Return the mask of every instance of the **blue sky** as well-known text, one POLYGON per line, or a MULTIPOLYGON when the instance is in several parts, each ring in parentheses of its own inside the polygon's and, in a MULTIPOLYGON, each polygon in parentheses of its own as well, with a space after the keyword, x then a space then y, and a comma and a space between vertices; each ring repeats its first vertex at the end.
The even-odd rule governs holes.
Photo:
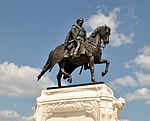
MULTIPOLYGON (((150 51, 149 32, 150 8, 149 6, 150 2, 147 0, 138 1, 134 0, 81 0, 62 0, 64 1, 56 0, 23 0, 1 0, 0 3, 0 83, 1 81, 0 90, 0 121, 30 121, 31 117, 30 117, 33 113, 33 107, 35 103, 36 97, 40 95, 40 91, 48 86, 52 86, 56 85, 56 77, 58 70, 58 66, 56 66, 51 73, 47 73, 41 80, 40 82, 36 82, 36 77, 39 72, 45 63, 45 62, 50 51, 63 42, 70 28, 75 22, 77 18, 81 17, 85 19, 84 27, 87 31, 89 33, 97 26, 106 24, 111 27, 112 31, 110 39, 110 44, 104 49, 102 58, 110 60, 110 69, 107 75, 103 78, 101 77, 101 73, 104 69, 105 65, 95 65, 95 77, 97 81, 104 81, 112 87, 116 97, 122 97, 126 99, 126 103, 125 107, 121 112, 121 117, 122 121, 150 121, 149 111, 150 113, 150 51)), ((72 74, 73 78, 73 84, 86 83, 90 82, 90 71, 84 71, 81 76, 78 73, 80 69, 78 69, 72 74)), ((62 83, 67 83, 64 79, 62 83)))

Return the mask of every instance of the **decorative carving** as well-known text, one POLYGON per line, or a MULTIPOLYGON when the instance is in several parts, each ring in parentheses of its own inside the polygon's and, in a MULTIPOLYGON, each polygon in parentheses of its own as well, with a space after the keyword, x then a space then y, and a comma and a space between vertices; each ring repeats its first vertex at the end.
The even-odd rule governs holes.
POLYGON ((37 117, 41 119, 35 120, 38 121, 45 121, 53 116, 54 113, 59 112, 85 112, 89 114, 93 117, 94 121, 99 121, 100 117, 99 118, 100 109, 99 111, 100 107, 100 102, 97 100, 87 100, 83 101, 77 101, 67 102, 51 103, 46 104, 40 105, 42 104, 37 104, 36 108, 36 112, 37 114, 40 113, 40 116, 37 117))
POLYGON ((109 93, 110 94, 112 95, 112 92, 108 87, 107 90, 109 93))
POLYGON ((115 113, 115 119, 118 121, 120 117, 119 118, 119 113, 122 108, 124 107, 125 101, 123 98, 118 98, 120 99, 115 100, 112 104, 113 109, 115 113))

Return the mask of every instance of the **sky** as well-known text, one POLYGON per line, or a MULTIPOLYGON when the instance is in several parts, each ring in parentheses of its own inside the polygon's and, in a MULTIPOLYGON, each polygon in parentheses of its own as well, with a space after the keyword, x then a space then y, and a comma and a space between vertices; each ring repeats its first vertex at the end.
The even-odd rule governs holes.
MULTIPOLYGON (((150 47, 149 34, 150 28, 149 24, 150 16, 149 0, 81 0, 6 0, 0 0, 0 84, 0 121, 32 121, 32 117, 34 110, 36 99, 40 94, 41 90, 53 86, 57 86, 56 76, 58 72, 58 65, 56 65, 50 73, 47 72, 40 82, 35 81, 37 76, 46 62, 49 52, 59 45, 63 43, 65 38, 71 27, 75 23, 76 19, 81 17, 84 18, 85 22, 83 26, 86 30, 88 34, 94 30, 98 26, 105 25, 105 24, 111 27, 110 43, 102 50, 103 52, 102 58, 110 60, 110 66, 109 71, 105 77, 101 78, 101 72, 105 70, 105 65, 95 65, 95 77, 97 81, 103 81, 109 85, 113 90, 116 98, 123 97, 127 101, 124 108, 121 112, 121 121, 150 121, 150 47)), ((90 71, 82 71, 82 75, 79 75, 80 68, 75 70, 72 75, 73 79, 73 84, 90 83, 90 71)), ((67 84, 66 80, 62 80, 62 84, 67 84)))

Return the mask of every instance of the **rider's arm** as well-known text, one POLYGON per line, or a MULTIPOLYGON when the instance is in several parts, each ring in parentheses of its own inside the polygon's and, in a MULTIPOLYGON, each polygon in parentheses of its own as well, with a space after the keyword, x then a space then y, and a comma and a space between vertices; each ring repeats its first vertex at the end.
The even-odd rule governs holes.
POLYGON ((73 38, 76 39, 77 35, 77 29, 75 25, 73 25, 71 29, 71 33, 73 38))

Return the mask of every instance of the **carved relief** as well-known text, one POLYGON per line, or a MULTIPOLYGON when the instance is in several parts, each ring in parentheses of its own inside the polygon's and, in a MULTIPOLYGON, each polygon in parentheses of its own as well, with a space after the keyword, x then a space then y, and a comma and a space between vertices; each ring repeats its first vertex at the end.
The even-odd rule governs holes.
POLYGON ((83 111, 89 114, 93 117, 94 121, 99 121, 99 117, 100 119, 99 115, 100 111, 99 112, 100 106, 100 105, 99 101, 95 100, 89 100, 91 101, 86 101, 66 102, 55 103, 49 104, 51 103, 47 104, 42 104, 44 105, 37 104, 36 112, 40 114, 40 117, 37 117, 41 119, 38 121, 46 121, 46 120, 51 118, 52 117, 54 113, 59 112, 68 112, 83 111))
POLYGON ((122 108, 124 107, 125 101, 123 98, 120 98, 116 100, 112 103, 112 105, 115 115, 115 117, 116 121, 118 121, 120 117, 119 118, 119 113, 122 108))
MULTIPOLYGON (((113 94, 113 92, 108 86, 104 84, 100 84, 100 85, 87 86, 87 88, 83 87, 72 89, 74 88, 66 88, 64 91, 63 89, 57 90, 44 90, 43 89, 42 94, 37 100, 36 108, 35 110, 34 117, 35 121, 41 121, 52 120, 56 117, 62 114, 66 113, 66 117, 67 116, 70 117, 72 116, 67 114, 68 113, 72 114, 75 113, 79 114, 79 118, 80 117, 80 113, 81 111, 81 116, 85 115, 85 119, 81 121, 87 121, 85 120, 89 118, 90 115, 90 121, 93 119, 95 121, 105 121, 103 120, 110 121, 119 121, 119 113, 120 111, 123 107, 126 101, 122 98, 116 99, 113 94)), ((61 117, 58 118, 65 120, 64 117, 59 116, 61 117)))

